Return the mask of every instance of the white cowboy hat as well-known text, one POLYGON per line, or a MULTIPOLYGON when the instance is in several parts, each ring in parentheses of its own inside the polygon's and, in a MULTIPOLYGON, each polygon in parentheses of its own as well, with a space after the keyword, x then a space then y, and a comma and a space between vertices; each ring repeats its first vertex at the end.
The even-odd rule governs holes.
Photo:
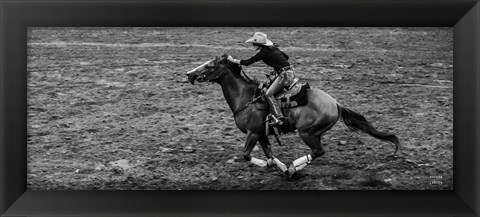
POLYGON ((260 44, 268 46, 272 46, 273 44, 273 42, 268 39, 266 34, 261 32, 255 32, 254 36, 246 41, 245 43, 253 43, 260 44))

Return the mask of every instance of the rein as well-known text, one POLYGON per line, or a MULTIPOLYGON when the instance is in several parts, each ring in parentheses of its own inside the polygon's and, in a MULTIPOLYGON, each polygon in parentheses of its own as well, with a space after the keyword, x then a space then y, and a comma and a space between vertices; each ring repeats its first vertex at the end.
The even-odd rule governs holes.
POLYGON ((241 71, 248 81, 253 81, 245 72, 242 68, 240 69, 241 71))
POLYGON ((236 116, 236 115, 250 106, 255 102, 262 96, 260 95, 256 97, 254 95, 252 98, 249 102, 247 102, 245 106, 240 109, 236 111, 234 111, 234 116, 236 116))
MULTIPOLYGON (((256 97, 253 95, 251 100, 250 101, 246 103, 246 105, 236 111, 234 111, 234 116, 235 116, 244 110, 249 107, 260 98, 263 97, 260 95, 256 97)), ((242 73, 246 80, 250 82, 253 81, 245 72, 242 68, 240 68, 240 72, 242 73)), ((221 74, 217 75, 215 79, 217 79, 223 75, 223 73, 219 73, 221 74)), ((241 78, 241 75, 240 76, 241 78)))

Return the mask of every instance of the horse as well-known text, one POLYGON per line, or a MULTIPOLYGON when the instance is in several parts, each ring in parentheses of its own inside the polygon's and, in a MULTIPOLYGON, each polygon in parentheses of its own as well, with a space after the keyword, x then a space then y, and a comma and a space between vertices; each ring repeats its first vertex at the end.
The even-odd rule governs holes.
POLYGON ((260 108, 256 99, 260 83, 251 79, 243 73, 241 66, 227 61, 225 55, 210 60, 186 73, 188 81, 192 84, 204 82, 211 82, 220 84, 226 101, 234 116, 235 123, 239 130, 246 134, 246 139, 243 150, 243 159, 261 167, 271 167, 276 166, 286 175, 288 180, 292 180, 292 175, 304 168, 315 159, 324 155, 325 151, 322 146, 321 139, 322 134, 332 128, 341 118, 348 128, 354 131, 361 131, 383 141, 390 142, 395 145, 395 151, 392 157, 396 154, 400 146, 398 138, 393 134, 378 131, 360 114, 345 107, 324 91, 314 88, 307 89, 308 101, 306 105, 292 108, 287 116, 287 131, 292 132, 297 130, 300 137, 310 149, 310 153, 295 160, 288 167, 281 161, 274 156, 268 136, 273 134, 265 120, 269 114, 269 110, 260 108), (267 160, 259 159, 254 157, 250 154, 258 141, 262 148, 267 160))

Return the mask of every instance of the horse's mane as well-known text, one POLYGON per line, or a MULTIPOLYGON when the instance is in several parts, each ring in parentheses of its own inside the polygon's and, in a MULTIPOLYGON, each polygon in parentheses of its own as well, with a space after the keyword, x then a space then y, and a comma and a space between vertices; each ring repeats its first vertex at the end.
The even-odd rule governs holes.
POLYGON ((233 75, 248 84, 257 85, 257 86, 261 83, 256 79, 252 79, 247 75, 243 72, 242 67, 238 64, 233 63, 225 59, 220 62, 227 66, 232 72, 233 75))

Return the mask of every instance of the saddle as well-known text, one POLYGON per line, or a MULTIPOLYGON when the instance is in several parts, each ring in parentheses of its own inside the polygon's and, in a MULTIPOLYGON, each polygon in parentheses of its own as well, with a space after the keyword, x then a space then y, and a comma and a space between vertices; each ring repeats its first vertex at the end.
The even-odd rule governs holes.
MULTIPOLYGON (((295 107, 306 105, 308 102, 308 97, 307 93, 310 88, 310 86, 307 82, 303 83, 299 83, 295 82, 287 88, 284 89, 275 95, 275 100, 280 100, 281 104, 281 108, 284 115, 288 115, 289 109, 295 107)), ((256 108, 261 110, 265 110, 269 108, 268 102, 267 104, 263 97, 256 104, 256 108)), ((256 95, 261 93, 259 91, 256 95)))
POLYGON ((287 89, 285 89, 281 91, 275 95, 275 99, 280 100, 281 102, 281 107, 284 108, 289 108, 301 106, 306 105, 308 102, 307 90, 311 88, 310 87, 308 83, 296 83, 292 86, 291 86, 287 89))

